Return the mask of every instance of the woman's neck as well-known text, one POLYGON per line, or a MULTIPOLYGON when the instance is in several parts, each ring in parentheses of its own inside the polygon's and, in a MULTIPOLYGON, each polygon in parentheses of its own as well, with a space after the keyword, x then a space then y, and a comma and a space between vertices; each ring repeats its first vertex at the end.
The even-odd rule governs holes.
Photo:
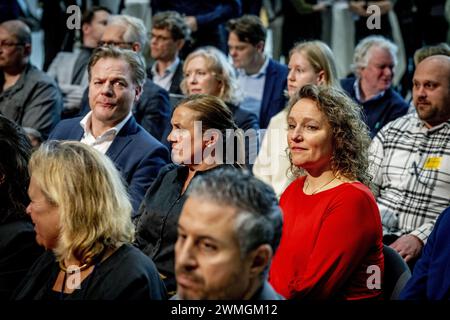
POLYGON ((188 165, 188 174, 185 181, 184 185, 183 186, 182 193, 183 195, 189 185, 191 180, 194 178, 195 174, 199 171, 205 171, 211 169, 217 165, 216 163, 210 164, 208 164, 204 161, 199 164, 188 165))
POLYGON ((343 183, 340 176, 335 174, 332 170, 327 170, 319 173, 315 173, 307 172, 307 173, 303 190, 306 194, 312 195, 335 187, 343 183))

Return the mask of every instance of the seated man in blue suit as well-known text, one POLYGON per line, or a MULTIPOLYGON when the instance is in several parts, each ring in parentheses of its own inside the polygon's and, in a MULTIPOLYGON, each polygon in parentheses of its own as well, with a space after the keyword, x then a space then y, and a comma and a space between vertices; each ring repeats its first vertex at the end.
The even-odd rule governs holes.
POLYGON ((86 116, 61 121, 52 132, 49 139, 60 140, 77 140, 92 146, 112 159, 121 173, 128 185, 128 189, 133 207, 133 212, 137 211, 139 205, 146 191, 157 175, 160 168, 168 162, 169 158, 168 150, 137 123, 131 111, 134 103, 140 98, 146 76, 144 63, 139 55, 130 50, 122 50, 111 47, 96 49, 91 57, 88 67, 89 85, 89 103, 91 110, 86 116))
POLYGON ((249 15, 245 15, 237 19, 230 20, 227 26, 229 33, 228 43, 230 55, 232 58, 234 67, 237 69, 238 80, 241 89, 244 93, 244 100, 241 102, 240 107, 257 115, 259 119, 260 128, 263 129, 267 128, 271 118, 279 112, 285 107, 286 101, 284 93, 286 86, 288 72, 288 68, 265 56, 264 51, 266 34, 266 30, 261 21, 257 16, 249 15))
POLYGON ((450 231, 450 206, 440 215, 432 231, 424 248, 422 256, 415 265, 412 276, 406 285, 401 294, 400 298, 407 300, 450 300, 450 231))
MULTIPOLYGON (((157 139, 165 144, 168 131, 171 113, 171 109, 168 92, 156 84, 148 78, 146 78, 142 90, 142 94, 139 100, 134 105, 132 112, 137 122, 146 130, 157 139)), ((101 38, 100 46, 112 46, 124 49, 129 49, 141 54, 147 39, 147 29, 141 19, 125 15, 116 15, 108 20, 108 23, 101 38)), ((87 90, 83 98, 80 115, 83 116, 89 112, 87 90)))

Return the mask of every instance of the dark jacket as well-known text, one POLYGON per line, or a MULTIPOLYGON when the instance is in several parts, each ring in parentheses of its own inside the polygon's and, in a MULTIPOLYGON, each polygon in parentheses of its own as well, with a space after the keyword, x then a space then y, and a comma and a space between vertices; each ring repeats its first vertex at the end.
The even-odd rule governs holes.
POLYGON ((439 217, 425 246, 421 257, 415 265, 412 276, 401 293, 400 299, 409 300, 450 300, 450 210, 448 207, 439 217))
POLYGON ((388 123, 406 114, 408 110, 409 106, 397 92, 390 88, 385 91, 384 95, 375 99, 372 99, 361 104, 356 98, 354 84, 357 78, 347 78, 340 81, 342 87, 350 96, 355 102, 362 105, 364 113, 364 119, 370 130, 371 139, 375 136, 380 129, 388 123))
POLYGON ((132 300, 162 300, 166 298, 166 290, 152 261, 137 249, 129 244, 124 244, 110 256, 102 262, 95 265, 94 271, 81 283, 80 288, 69 294, 62 294, 52 289, 60 270, 53 252, 47 251, 38 259, 28 273, 25 279, 13 295, 13 300, 132 300))
POLYGON ((271 59, 270 58, 266 73, 266 77, 259 118, 259 124, 261 129, 266 129, 268 126, 271 118, 282 110, 286 104, 286 98, 284 94, 286 88, 288 72, 288 68, 271 59))
POLYGON ((22 73, 18 81, 11 87, 2 92, 4 81, 4 74, 0 70, 0 113, 11 120, 24 127, 29 127, 38 130, 42 135, 45 140, 50 132, 60 120, 62 109, 63 111, 63 100, 62 95, 55 81, 49 76, 32 65, 28 64, 22 73))
MULTIPOLYGON (((176 286, 174 271, 174 246, 177 239, 177 232, 178 220, 183 206, 186 199, 186 192, 182 194, 182 189, 186 180, 189 168, 174 164, 170 164, 161 169, 160 173, 147 192, 138 213, 138 218, 136 232, 136 245, 148 256, 154 261, 160 274, 164 277, 164 282, 169 293, 174 293, 176 286)), ((196 175, 201 175, 203 172, 197 172, 196 175)), ((218 166, 210 170, 212 170, 222 166, 218 166)))
MULTIPOLYGON (((273 288, 267 280, 264 280, 263 284, 259 290, 255 293, 253 297, 250 298, 251 301, 272 300, 285 300, 284 297, 275 292, 273 288)), ((169 299, 171 300, 181 300, 178 295, 174 295, 174 296, 169 299)))
MULTIPOLYGON (((180 85, 184 77, 183 72, 183 64, 184 62, 180 60, 180 62, 177 67, 173 75, 171 85, 169 89, 169 94, 172 94, 183 95, 182 91, 181 90, 180 85)), ((153 80, 153 76, 151 71, 152 67, 152 65, 146 70, 147 74, 147 77, 152 80, 153 80)))
POLYGON ((38 245, 35 239, 35 234, 32 223, 24 219, 0 224, 0 301, 8 301, 12 293, 23 279, 30 268, 36 260, 45 250, 38 245))
MULTIPOLYGON (((133 207, 133 211, 136 212, 148 188, 157 176, 160 169, 169 162, 169 154, 167 149, 140 126, 136 122, 133 116, 131 117, 117 135, 106 153, 115 164, 117 168, 128 185, 128 189, 133 207)), ((80 124, 81 117, 61 121, 50 135, 49 139, 58 140, 73 140, 80 141, 84 135, 84 131, 80 124)))

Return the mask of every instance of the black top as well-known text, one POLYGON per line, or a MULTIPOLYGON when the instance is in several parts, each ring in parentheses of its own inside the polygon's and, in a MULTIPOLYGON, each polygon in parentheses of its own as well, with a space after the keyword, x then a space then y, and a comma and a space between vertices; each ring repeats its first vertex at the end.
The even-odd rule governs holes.
POLYGON ((27 274, 25 279, 13 295, 13 300, 51 300, 55 299, 78 300, 159 300, 166 299, 166 292, 163 284, 152 261, 137 249, 129 244, 124 244, 109 257, 101 263, 96 265, 93 272, 81 282, 81 288, 76 290, 70 294, 61 294, 52 290, 54 284, 60 270, 59 265, 56 261, 53 252, 49 251, 45 252, 36 262, 27 274))
POLYGON ((8 300, 15 289, 22 280, 29 269, 40 255, 44 252, 43 248, 38 245, 35 240, 35 233, 33 229, 33 225, 29 222, 25 220, 20 220, 12 222, 6 223, 0 225, 0 301, 8 300))
MULTIPOLYGON (((188 174, 188 167, 173 164, 169 164, 161 169, 160 173, 147 192, 138 212, 139 219, 137 223, 136 244, 142 251, 154 261, 159 272, 163 277, 164 282, 169 293, 176 291, 176 285, 174 273, 174 248, 177 237, 177 232, 178 220, 183 206, 186 199, 186 192, 182 194, 182 189, 188 174)), ((196 176, 202 174, 207 171, 197 172, 196 176)), ((209 170, 212 170, 226 165, 220 165, 209 170)))

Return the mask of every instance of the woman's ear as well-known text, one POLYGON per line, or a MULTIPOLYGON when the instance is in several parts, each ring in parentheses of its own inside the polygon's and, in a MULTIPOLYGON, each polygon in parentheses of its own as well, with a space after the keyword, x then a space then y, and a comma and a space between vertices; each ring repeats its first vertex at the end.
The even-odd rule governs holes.
POLYGON ((325 72, 326 71, 322 70, 317 74, 317 79, 318 79, 317 81, 318 85, 324 85, 326 80, 325 77, 325 72))

